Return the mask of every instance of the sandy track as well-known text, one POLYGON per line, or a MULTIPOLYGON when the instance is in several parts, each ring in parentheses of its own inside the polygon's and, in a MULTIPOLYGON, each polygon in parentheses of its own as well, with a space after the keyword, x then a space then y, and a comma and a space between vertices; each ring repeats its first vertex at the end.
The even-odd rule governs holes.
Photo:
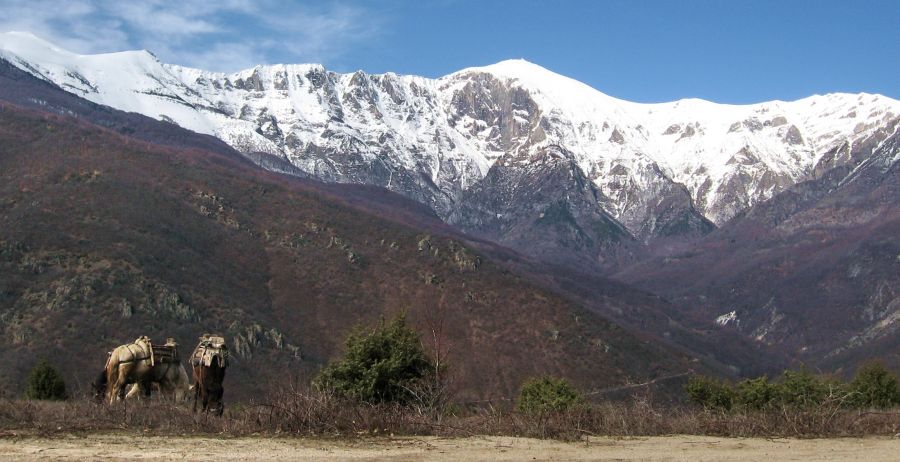
POLYGON ((588 442, 572 443, 507 437, 435 438, 391 438, 342 441, 292 438, 235 438, 219 439, 207 437, 139 437, 113 434, 46 438, 13 436, 8 434, 0 440, 0 460, 197 460, 220 461, 306 460, 353 461, 378 460, 410 461, 415 460, 457 461, 492 460, 510 461, 533 460, 605 460, 720 461, 863 460, 867 462, 896 461, 900 458, 900 438, 797 439, 726 438, 687 436, 636 438, 595 438, 588 442))

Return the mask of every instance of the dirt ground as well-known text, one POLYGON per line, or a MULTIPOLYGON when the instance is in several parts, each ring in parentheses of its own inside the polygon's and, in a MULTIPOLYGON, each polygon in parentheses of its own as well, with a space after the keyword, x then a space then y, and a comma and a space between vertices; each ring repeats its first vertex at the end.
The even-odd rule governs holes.
POLYGON ((183 460, 233 461, 296 460, 361 461, 374 460, 411 461, 415 460, 446 461, 600 460, 719 461, 864 460, 868 462, 900 460, 900 437, 795 440, 791 439, 726 438, 686 436, 624 438, 594 438, 586 442, 574 443, 507 437, 433 438, 392 438, 349 440, 329 440, 288 438, 139 437, 115 434, 45 437, 24 436, 8 432, 0 436, 0 460, 183 460))

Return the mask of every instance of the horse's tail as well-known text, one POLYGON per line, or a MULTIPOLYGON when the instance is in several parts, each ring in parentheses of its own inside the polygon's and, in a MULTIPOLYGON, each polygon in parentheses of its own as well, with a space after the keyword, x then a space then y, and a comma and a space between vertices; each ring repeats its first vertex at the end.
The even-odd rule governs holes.
POLYGON ((107 351, 107 359, 104 366, 104 370, 107 370, 109 367, 110 363, 112 360, 113 351, 109 351, 108 353, 107 351))
POLYGON ((118 357, 114 354, 116 350, 113 350, 109 355, 105 365, 107 395, 107 399, 111 399, 115 386, 118 380, 118 357))
POLYGON ((112 395, 113 391, 118 391, 117 389, 119 385, 119 369, 123 362, 128 362, 133 356, 127 346, 123 345, 116 348, 109 352, 106 364, 107 387, 108 395, 112 395), (123 359, 123 348, 127 353, 123 359))

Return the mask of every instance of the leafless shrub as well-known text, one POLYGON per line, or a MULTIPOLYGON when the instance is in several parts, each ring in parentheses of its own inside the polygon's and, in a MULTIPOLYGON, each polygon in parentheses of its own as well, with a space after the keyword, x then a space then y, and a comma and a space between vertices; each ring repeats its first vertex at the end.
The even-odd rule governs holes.
POLYGON ((265 401, 230 406, 221 418, 191 412, 187 405, 158 402, 118 404, 110 406, 86 400, 73 400, 66 402, 42 402, 0 399, 0 430, 28 432, 39 434, 108 431, 128 431, 156 434, 292 435, 326 437, 362 437, 384 435, 425 435, 450 436, 496 435, 578 440, 588 436, 649 436, 679 434, 707 435, 729 437, 845 437, 875 435, 893 435, 900 432, 900 410, 865 411, 842 409, 838 405, 804 409, 785 408, 762 411, 736 411, 728 412, 681 407, 655 407, 650 399, 639 398, 627 403, 603 403, 580 407, 561 412, 530 415, 488 407, 471 409, 438 417, 415 407, 386 404, 374 405, 349 401, 318 393, 289 388, 272 395, 265 401))

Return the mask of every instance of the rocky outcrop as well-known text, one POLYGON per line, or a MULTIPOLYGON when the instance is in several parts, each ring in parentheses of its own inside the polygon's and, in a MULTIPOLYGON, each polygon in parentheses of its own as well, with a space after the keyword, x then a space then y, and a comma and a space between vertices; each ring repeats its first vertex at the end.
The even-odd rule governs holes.
POLYGON ((576 262, 587 267, 608 266, 630 259, 640 246, 633 236, 604 210, 603 202, 608 200, 585 176, 566 150, 552 145, 523 162, 511 157, 499 160, 484 179, 464 194, 459 207, 449 218, 450 222, 477 235, 500 242, 547 261, 564 264, 576 262))
POLYGON ((228 327, 228 332, 231 336, 231 349, 239 359, 249 361, 253 359, 254 352, 264 349, 287 352, 294 360, 302 360, 302 355, 299 347, 286 341, 286 335, 274 327, 267 329, 255 322, 248 325, 243 325, 237 320, 228 327))

